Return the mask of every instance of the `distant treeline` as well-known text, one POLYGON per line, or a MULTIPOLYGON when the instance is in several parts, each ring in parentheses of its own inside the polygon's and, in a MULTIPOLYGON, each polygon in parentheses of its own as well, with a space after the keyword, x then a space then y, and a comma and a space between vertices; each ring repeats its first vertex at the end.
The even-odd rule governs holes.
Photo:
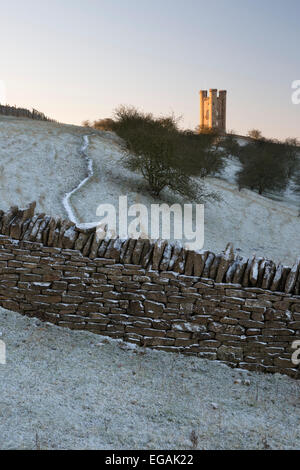
POLYGON ((37 110, 33 109, 31 111, 25 108, 21 108, 14 106, 4 105, 0 105, 0 115, 14 116, 19 117, 26 117, 32 119, 43 121, 46 121, 55 122, 55 120, 49 118, 43 113, 37 110))

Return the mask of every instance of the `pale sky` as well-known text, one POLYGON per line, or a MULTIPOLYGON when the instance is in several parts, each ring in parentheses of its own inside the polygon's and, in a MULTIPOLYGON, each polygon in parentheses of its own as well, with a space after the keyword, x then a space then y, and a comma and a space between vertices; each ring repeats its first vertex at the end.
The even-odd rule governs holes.
POLYGON ((0 78, 6 85, 8 103, 37 109, 62 122, 79 124, 84 120, 111 117, 114 109, 121 104, 129 104, 158 115, 172 113, 183 116, 182 126, 192 128, 198 125, 200 89, 216 88, 228 90, 227 128, 243 134, 252 128, 260 128, 265 136, 283 138, 290 136, 300 138, 300 105, 291 104, 292 82, 300 79, 300 0, 294 0, 102 0, 1 0, 1 69, 0 78))

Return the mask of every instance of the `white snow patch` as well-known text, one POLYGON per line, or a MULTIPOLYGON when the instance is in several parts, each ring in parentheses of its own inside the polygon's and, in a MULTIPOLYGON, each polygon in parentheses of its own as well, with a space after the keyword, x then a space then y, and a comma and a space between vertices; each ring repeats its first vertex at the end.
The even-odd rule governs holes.
POLYGON ((81 153, 84 157, 87 162, 87 171, 88 175, 71 191, 65 194, 63 201, 63 204, 66 210, 69 219, 78 226, 84 228, 88 228, 93 227, 97 225, 97 223, 90 223, 80 224, 77 218, 74 213, 71 203, 71 197, 90 180, 94 173, 93 170, 93 163, 92 159, 88 158, 86 152, 89 144, 89 140, 88 135, 83 135, 83 142, 82 146, 80 150, 81 153))

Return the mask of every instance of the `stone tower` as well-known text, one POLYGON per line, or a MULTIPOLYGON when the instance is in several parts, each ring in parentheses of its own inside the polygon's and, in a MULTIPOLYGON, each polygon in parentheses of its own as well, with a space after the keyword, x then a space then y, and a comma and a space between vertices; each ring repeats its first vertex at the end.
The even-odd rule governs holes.
POLYGON ((218 130, 223 133, 227 132, 226 131, 226 100, 227 90, 220 90, 218 95, 218 89, 209 89, 209 96, 207 96, 207 90, 200 90, 200 132, 204 129, 214 129, 218 130))

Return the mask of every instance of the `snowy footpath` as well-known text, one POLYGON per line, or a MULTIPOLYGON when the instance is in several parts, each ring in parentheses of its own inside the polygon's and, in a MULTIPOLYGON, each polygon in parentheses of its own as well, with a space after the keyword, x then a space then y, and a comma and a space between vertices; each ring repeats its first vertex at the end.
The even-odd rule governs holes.
MULTIPOLYGON (((84 134, 83 139, 83 143, 80 149, 80 153, 85 160, 87 165, 87 176, 71 191, 65 194, 63 200, 63 204, 67 214, 68 219, 74 223, 78 226, 81 225, 77 217, 74 212, 74 209, 72 205, 71 200, 72 196, 78 191, 92 178, 94 174, 93 169, 93 160, 89 158, 86 153, 89 145, 89 136, 84 134)), ((90 225, 88 224, 84 224, 85 226, 90 225)), ((92 225, 96 225, 93 222, 92 225)))

